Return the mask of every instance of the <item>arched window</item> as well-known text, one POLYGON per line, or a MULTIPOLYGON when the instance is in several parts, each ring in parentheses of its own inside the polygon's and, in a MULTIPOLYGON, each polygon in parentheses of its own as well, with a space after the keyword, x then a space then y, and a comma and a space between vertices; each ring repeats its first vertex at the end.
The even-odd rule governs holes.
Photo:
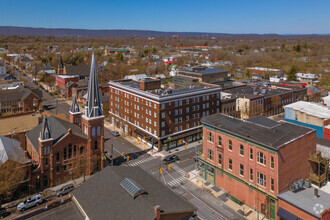
POLYGON ((94 142, 94 150, 97 150, 98 148, 98 143, 96 139, 94 142))

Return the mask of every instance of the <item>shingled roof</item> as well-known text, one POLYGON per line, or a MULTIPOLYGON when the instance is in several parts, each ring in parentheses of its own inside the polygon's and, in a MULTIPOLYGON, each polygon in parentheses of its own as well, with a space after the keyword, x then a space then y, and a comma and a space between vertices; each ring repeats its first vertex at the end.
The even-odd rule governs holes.
POLYGON ((6 137, 0 135, 0 165, 4 164, 6 161, 10 160, 21 163, 21 164, 26 163, 30 161, 29 159, 25 158, 25 156, 24 149, 23 151, 20 147, 20 142, 16 140, 6 137))
POLYGON ((65 65, 66 74, 69 75, 74 75, 89 76, 90 71, 90 67, 87 65, 80 65, 76 66, 70 65, 65 65))
POLYGON ((40 90, 36 89, 31 90, 31 89, 23 87, 20 87, 16 89, 4 90, 0 90, 0 101, 10 101, 19 100, 21 101, 28 97, 31 93, 35 94, 40 100, 42 97, 42 93, 40 90))
MULTIPOLYGON (((69 122, 61 119, 54 116, 48 117, 48 121, 50 126, 51 133, 51 137, 53 138, 53 145, 55 144, 63 137, 68 133, 68 129, 70 128, 73 134, 74 134, 83 138, 87 139, 86 135, 82 133, 81 129, 76 125, 69 122)), ((27 139, 28 138, 35 149, 39 152, 38 137, 39 139, 41 128, 42 130, 42 123, 37 126, 28 132, 26 133, 27 139)))
POLYGON ((280 122, 276 122, 272 120, 265 117, 258 116, 247 120, 243 120, 231 117, 224 114, 218 113, 202 118, 201 122, 205 125, 210 126, 221 131, 228 133, 232 135, 249 141, 269 148, 274 150, 278 150, 282 146, 309 133, 310 133, 316 130, 309 128, 305 127, 282 121, 280 122))

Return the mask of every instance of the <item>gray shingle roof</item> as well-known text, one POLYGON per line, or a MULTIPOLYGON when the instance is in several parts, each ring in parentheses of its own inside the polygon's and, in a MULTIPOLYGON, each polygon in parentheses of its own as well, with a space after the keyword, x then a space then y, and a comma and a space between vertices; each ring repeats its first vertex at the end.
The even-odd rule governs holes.
POLYGON ((182 212, 195 211, 196 209, 192 205, 182 198, 177 195, 161 183, 159 182, 140 167, 107 167, 98 173, 71 193, 75 198, 84 211, 90 219, 131 219, 140 220, 154 219, 155 217, 154 207, 160 204, 160 209, 164 212, 182 212), (145 194, 139 195, 134 199, 119 183, 126 178, 134 180, 141 187, 146 190, 145 194))
POLYGON ((40 91, 35 89, 32 91, 31 89, 22 87, 18 87, 20 88, 9 90, 0 90, 0 101, 10 101, 19 100, 23 100, 27 97, 32 93, 34 93, 38 98, 42 98, 42 93, 40 93, 40 91))
POLYGON ((89 76, 90 71, 90 67, 87 65, 80 65, 76 66, 70 65, 65 65, 66 74, 69 75, 76 75, 89 76))
POLYGON ((24 149, 23 151, 20 147, 20 142, 16 140, 8 138, 9 137, 0 136, 0 166, 8 160, 10 160, 21 163, 21 164, 26 163, 30 161, 29 159, 25 158, 25 156, 24 149))
MULTIPOLYGON (((64 120, 58 118, 53 116, 52 116, 48 118, 50 126, 51 133, 51 137, 55 140, 53 140, 53 144, 56 144, 63 136, 67 134, 69 128, 71 128, 73 134, 87 139, 86 135, 82 133, 81 129, 76 125, 64 120)), ((26 134, 27 138, 29 139, 31 143, 37 151, 38 152, 39 152, 38 137, 39 139, 40 132, 42 128, 42 123, 37 126, 28 132, 26 134)))
POLYGON ((305 127, 286 122, 271 122, 269 118, 263 117, 256 117, 249 120, 243 120, 235 118, 219 113, 205 117, 203 117, 201 121, 204 125, 207 125, 241 138, 264 146, 270 148, 274 150, 278 150, 282 146, 287 143, 308 133, 315 131, 316 130, 305 127))

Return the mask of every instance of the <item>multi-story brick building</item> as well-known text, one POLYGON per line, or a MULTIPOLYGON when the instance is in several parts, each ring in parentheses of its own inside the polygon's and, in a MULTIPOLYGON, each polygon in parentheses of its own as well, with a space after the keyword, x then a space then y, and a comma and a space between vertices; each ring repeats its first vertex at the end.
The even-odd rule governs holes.
POLYGON ((23 87, 19 87, 16 89, 4 90, 0 90, 0 114, 10 115, 13 114, 25 112, 34 112, 39 109, 42 99, 42 93, 40 90, 36 89, 31 89, 23 87))
POLYGON ((104 152, 104 118, 100 101, 95 65, 94 54, 92 60, 89 85, 88 90, 88 96, 84 114, 81 113, 79 107, 76 97, 74 97, 70 111, 70 122, 53 116, 48 118, 44 116, 43 122, 31 130, 26 134, 27 142, 26 150, 29 158, 36 167, 32 172, 31 185, 31 191, 38 190, 64 183, 72 178, 76 178, 85 175, 89 175, 94 172, 103 168, 102 156, 104 152))
POLYGON ((198 166, 201 176, 209 182, 225 190, 232 199, 239 203, 244 203, 262 213, 271 219, 275 219, 275 214, 278 207, 278 200, 277 195, 282 192, 287 191, 292 183, 300 179, 306 179, 308 176, 310 165, 308 161, 308 155, 315 153, 316 147, 316 132, 312 129, 285 122, 276 122, 264 117, 259 116, 245 120, 235 118, 222 114, 215 114, 202 119, 204 140, 203 141, 203 156, 199 159, 198 166))
POLYGON ((123 80, 111 81, 109 84, 110 93, 109 110, 110 122, 121 129, 126 133, 143 139, 152 144, 160 150, 164 147, 172 147, 202 138, 201 137, 202 130, 201 128, 200 119, 205 116, 220 112, 220 87, 214 86, 195 86, 179 89, 163 89, 159 80, 143 79, 138 82, 130 80, 123 80))

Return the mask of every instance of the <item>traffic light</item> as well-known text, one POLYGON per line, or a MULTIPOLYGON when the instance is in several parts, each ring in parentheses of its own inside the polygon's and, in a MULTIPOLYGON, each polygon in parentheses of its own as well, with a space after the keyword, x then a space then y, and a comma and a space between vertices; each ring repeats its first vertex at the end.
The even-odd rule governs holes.
POLYGON ((158 168, 161 169, 159 171, 161 175, 162 173, 162 168, 158 168))
POLYGON ((124 152, 122 152, 121 157, 125 156, 124 155, 124 152))
POLYGON ((180 140, 179 140, 179 141, 180 146, 182 141, 180 140))
POLYGON ((129 156, 127 156, 127 161, 129 161, 129 156))
POLYGON ((170 172, 171 168, 171 165, 169 163, 168 165, 168 169, 170 172))
POLYGON ((185 147, 187 147, 187 141, 185 144, 185 147))

